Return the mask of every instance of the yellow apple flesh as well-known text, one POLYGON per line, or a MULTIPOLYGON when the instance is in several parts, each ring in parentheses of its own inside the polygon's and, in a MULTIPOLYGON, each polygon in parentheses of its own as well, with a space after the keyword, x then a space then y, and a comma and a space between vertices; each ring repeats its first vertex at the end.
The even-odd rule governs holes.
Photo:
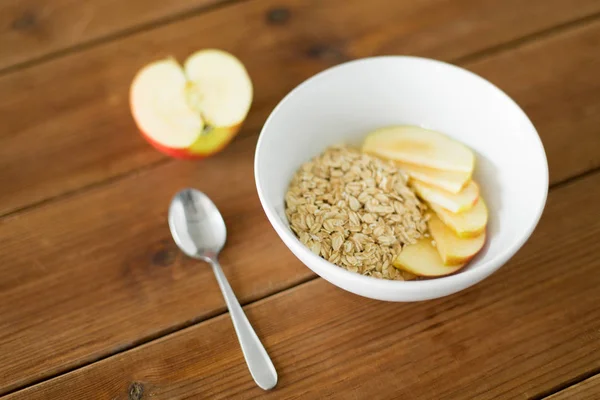
POLYGON ((471 181, 471 173, 465 172, 447 171, 424 167, 412 164, 397 162, 398 167, 411 178, 452 193, 458 193, 471 181))
POLYGON ((473 208, 467 211, 459 213, 453 213, 433 203, 429 204, 431 208, 443 222, 447 226, 455 232, 460 238, 470 238, 478 236, 485 230, 488 219, 488 212, 487 207, 482 197, 480 196, 473 208))
POLYGON ((400 253, 393 261, 393 265, 397 268, 419 276, 428 277, 437 277, 451 274, 460 270, 464 265, 447 266, 443 262, 438 252, 429 239, 424 238, 419 240, 414 244, 408 245, 403 248, 400 253))
POLYGON ((222 149, 232 140, 239 130, 250 108, 253 93, 252 84, 246 70, 239 60, 230 54, 223 51, 210 49, 197 52, 188 58, 183 68, 174 59, 170 58, 154 62, 141 69, 132 82, 130 93, 130 104, 134 119, 143 135, 154 147, 171 156, 183 158, 201 158, 212 154, 222 149))
POLYGON ((413 126, 396 126, 377 130, 368 135, 363 144, 363 151, 381 157, 409 164, 447 171, 452 171, 472 174, 474 167, 475 158, 473 153, 469 148, 441 133, 413 126))
POLYGON ((445 265, 463 265, 473 258, 482 248, 486 239, 485 231, 477 236, 470 238, 460 238, 436 216, 433 214, 428 222, 429 231, 435 242, 435 245, 440 256, 445 265))
POLYGON ((479 188, 477 184, 472 181, 460 192, 456 194, 448 192, 417 180, 412 180, 411 183, 417 194, 424 200, 429 203, 433 203, 451 212, 456 213, 467 211, 475 205, 479 197, 479 188))

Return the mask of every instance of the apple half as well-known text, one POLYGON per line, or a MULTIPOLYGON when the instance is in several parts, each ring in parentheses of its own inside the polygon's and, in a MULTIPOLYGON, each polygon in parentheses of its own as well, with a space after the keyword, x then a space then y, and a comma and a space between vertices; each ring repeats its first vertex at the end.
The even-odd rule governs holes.
POLYGON ((252 103, 253 89, 250 78, 243 64, 235 56, 220 50, 209 49, 196 52, 187 59, 183 67, 172 57, 154 62, 141 69, 133 80, 130 91, 130 103, 133 117, 139 129, 150 144, 167 155, 180 158, 202 158, 221 150, 234 138, 246 117, 252 103))

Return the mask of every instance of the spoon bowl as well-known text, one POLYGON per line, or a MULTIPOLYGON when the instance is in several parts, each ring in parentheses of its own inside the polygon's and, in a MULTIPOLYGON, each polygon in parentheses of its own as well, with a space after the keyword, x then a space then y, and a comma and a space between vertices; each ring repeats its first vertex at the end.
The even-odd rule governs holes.
POLYGON ((218 209, 208 196, 199 191, 191 189, 185 189, 176 194, 171 203, 169 211, 169 225, 174 241, 183 252, 190 257, 207 261, 217 255, 225 245, 227 233, 225 223, 218 209))

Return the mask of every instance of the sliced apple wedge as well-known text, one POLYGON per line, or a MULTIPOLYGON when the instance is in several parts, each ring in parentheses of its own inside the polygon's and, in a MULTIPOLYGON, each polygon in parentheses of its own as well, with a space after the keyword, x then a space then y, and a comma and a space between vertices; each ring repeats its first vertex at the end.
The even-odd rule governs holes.
POLYGON ((374 155, 393 160, 425 167, 449 171, 463 172, 469 174, 473 173, 475 158, 473 152, 466 146, 441 133, 413 126, 399 126, 380 129, 369 134, 363 144, 363 151, 374 155))
POLYGON ((463 265, 473 258, 482 248, 486 239, 485 231, 473 238, 460 238, 436 216, 433 214, 428 222, 429 231, 435 242, 437 250, 445 265, 463 265))
POLYGON ((470 238, 478 236, 485 230, 488 218, 488 211, 485 203, 481 195, 473 208, 467 211, 460 213, 453 213, 434 203, 429 204, 431 208, 441 220, 441 221, 456 233, 460 238, 470 238))
POLYGON ((412 164, 397 162, 398 167, 407 174, 410 178, 415 179, 447 191, 453 193, 458 193, 468 184, 471 179, 471 173, 452 171, 447 171, 424 167, 412 164))
POLYGON ((447 266, 443 262, 438 252, 429 239, 420 239, 414 244, 405 246, 397 257, 394 259, 393 264, 396 268, 419 276, 430 277, 435 277, 447 275, 454 273, 461 269, 464 265, 447 266))
POLYGON ((238 131, 250 108, 253 93, 252 84, 246 70, 240 61, 232 55, 223 51, 210 49, 196 52, 188 58, 183 69, 172 57, 154 62, 141 69, 132 82, 130 93, 130 104, 134 119, 143 135, 153 146, 169 155, 184 158, 200 158, 219 151, 229 143, 238 131))
POLYGON ((456 194, 435 187, 417 180, 412 180, 411 183, 417 194, 424 200, 429 203, 434 203, 442 207, 451 212, 456 213, 467 211, 475 205, 479 197, 479 187, 475 182, 471 181, 467 185, 462 191, 456 194))

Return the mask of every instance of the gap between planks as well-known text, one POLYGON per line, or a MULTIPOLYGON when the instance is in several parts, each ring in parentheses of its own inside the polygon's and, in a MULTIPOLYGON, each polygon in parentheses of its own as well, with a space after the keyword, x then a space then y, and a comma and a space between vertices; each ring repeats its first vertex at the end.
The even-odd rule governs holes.
MULTIPOLYGON (((453 64, 462 65, 481 61, 487 58, 511 51, 536 41, 545 39, 596 22, 600 17, 600 12, 526 35, 518 39, 508 41, 499 45, 490 47, 480 51, 448 61, 453 64)), ((38 58, 39 62, 31 60, 20 65, 28 64, 26 68, 78 51, 91 48, 115 39, 123 38, 136 33, 148 30, 180 20, 184 20, 199 14, 237 3, 241 3, 250 0, 223 0, 222 2, 208 6, 200 7, 185 14, 181 13, 140 26, 136 29, 131 29, 112 35, 107 36, 38 58)), ((140 173, 151 170, 175 161, 167 156, 157 161, 112 177, 85 185, 17 208, 0 215, 0 220, 24 213, 32 209, 66 199, 93 189, 104 187, 140 173)), ((554 184, 557 185, 578 179, 586 174, 582 173, 562 181, 554 184)), ((241 136, 237 140, 245 140, 256 137, 256 132, 241 136)), ((1 76, 16 66, 12 66, 0 71, 1 76)), ((594 172, 599 169, 596 168, 586 172, 594 172)))
POLYGON ((539 394, 531 398, 531 400, 540 400, 548 398, 565 390, 582 382, 592 378, 600 374, 600 368, 597 368, 590 371, 581 374, 546 391, 539 394))
MULTIPOLYGON (((221 310, 217 310, 201 319, 177 325, 165 330, 132 342, 128 345, 119 347, 115 351, 79 364, 58 373, 33 381, 29 384, 18 387, 3 394, 0 399, 7 397, 15 393, 25 389, 73 372, 77 370, 91 365, 122 353, 125 353, 136 348, 152 342, 156 340, 170 336, 172 334, 188 329, 217 318, 223 317, 228 314, 227 308, 221 310)), ((301 287, 320 278, 315 274, 300 280, 296 283, 263 297, 245 302, 239 303, 243 307, 261 303, 275 297, 284 295, 287 292, 301 287)))
POLYGON ((208 13, 215 10, 239 3, 245 2, 250 0, 222 0, 217 3, 195 7, 169 15, 144 23, 124 29, 68 47, 32 58, 26 61, 20 62, 0 69, 0 76, 9 74, 19 70, 34 67, 40 64, 60 58, 67 55, 92 48, 112 41, 116 41, 139 33, 147 31, 176 22, 192 18, 203 13, 208 13))
POLYGON ((521 37, 498 45, 489 47, 485 49, 458 58, 454 62, 458 64, 466 64, 480 61, 486 58, 494 56, 520 47, 535 41, 544 40, 552 36, 560 34, 583 26, 590 25, 600 18, 600 13, 596 13, 570 21, 536 32, 521 37))
MULTIPOLYGON (((194 17, 198 15, 236 4, 246 2, 251 0, 222 0, 218 3, 196 7, 157 19, 152 21, 128 28, 56 51, 5 67, 0 70, 0 76, 9 74, 19 70, 29 68, 81 51, 90 49, 112 41, 116 41, 133 35, 194 17)), ((579 26, 591 23, 600 17, 600 13, 595 13, 523 36, 519 38, 466 55, 450 62, 458 64, 473 62, 504 52, 530 42, 548 37, 579 26)))
MULTIPOLYGON (((117 348, 112 352, 102 356, 81 363, 63 371, 32 382, 24 386, 18 387, 2 395, 2 398, 10 395, 30 387, 43 383, 85 367, 120 354, 125 353, 138 347, 152 342, 158 339, 165 338, 175 333, 198 326, 211 320, 225 316, 229 312, 225 309, 221 310, 217 310, 213 313, 201 319, 181 324, 132 342, 128 345, 117 348)), ((317 275, 313 275, 302 279, 295 283, 263 297, 241 303, 242 307, 250 306, 264 302, 283 295, 287 292, 298 289, 311 282, 321 278, 317 275)), ((594 376, 600 374, 600 369, 593 369, 593 370, 585 372, 542 393, 533 397, 532 400, 536 400, 543 399, 557 393, 594 376)), ((554 183, 549 186, 549 194, 557 189, 575 184, 576 182, 596 174, 600 174, 600 166, 554 183)), ((163 164, 166 162, 158 162, 154 164, 163 164)))

